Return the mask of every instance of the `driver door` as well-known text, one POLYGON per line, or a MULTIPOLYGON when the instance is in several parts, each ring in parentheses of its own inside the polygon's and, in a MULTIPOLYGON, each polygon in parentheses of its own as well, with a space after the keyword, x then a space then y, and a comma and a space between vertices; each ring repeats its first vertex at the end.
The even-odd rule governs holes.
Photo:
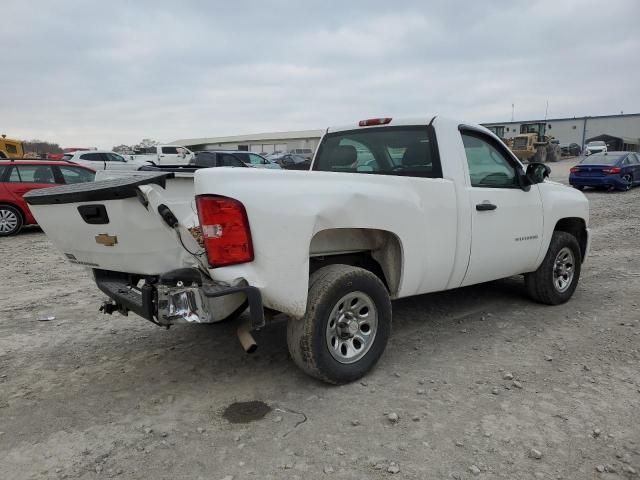
POLYGON ((541 245, 543 229, 543 211, 541 198, 538 186, 534 184, 527 192, 521 188, 518 176, 519 166, 502 144, 483 132, 472 130, 462 130, 461 134, 467 162, 468 181, 467 192, 471 211, 472 233, 470 256, 467 272, 462 285, 469 285, 493 280, 531 271, 535 269, 535 264, 541 245))

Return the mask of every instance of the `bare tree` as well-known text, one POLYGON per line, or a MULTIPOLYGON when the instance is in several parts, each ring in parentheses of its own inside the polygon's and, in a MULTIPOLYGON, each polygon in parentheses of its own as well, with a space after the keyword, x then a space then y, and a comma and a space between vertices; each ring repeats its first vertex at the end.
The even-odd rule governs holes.
POLYGON ((38 154, 55 153, 64 153, 58 143, 52 143, 45 141, 35 139, 33 140, 24 141, 23 144, 25 153, 29 152, 33 152, 38 154))

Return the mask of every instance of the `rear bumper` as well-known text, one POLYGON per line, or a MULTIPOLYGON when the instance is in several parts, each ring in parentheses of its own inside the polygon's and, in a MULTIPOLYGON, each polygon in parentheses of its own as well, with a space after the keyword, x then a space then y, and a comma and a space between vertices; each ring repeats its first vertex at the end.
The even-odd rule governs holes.
POLYGON ((202 278, 202 274, 196 269, 188 268, 168 272, 157 278, 141 278, 135 275, 97 269, 93 270, 96 283, 99 289, 111 299, 112 303, 106 303, 100 308, 105 314, 117 311, 125 315, 130 311, 158 325, 169 326, 178 323, 213 323, 224 319, 248 303, 252 329, 262 328, 265 322, 261 293, 257 288, 242 283, 231 285, 202 278))
POLYGON ((619 175, 614 174, 600 177, 596 177, 580 176, 571 175, 569 179, 569 183, 573 186, 580 186, 603 187, 622 187, 626 184, 622 180, 619 175))

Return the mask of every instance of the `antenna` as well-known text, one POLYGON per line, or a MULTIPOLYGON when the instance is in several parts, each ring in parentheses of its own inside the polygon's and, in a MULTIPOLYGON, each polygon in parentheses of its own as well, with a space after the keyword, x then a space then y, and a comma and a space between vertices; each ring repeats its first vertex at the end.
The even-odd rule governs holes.
POLYGON ((549 103, 548 98, 546 102, 545 116, 544 118, 545 122, 546 122, 548 114, 548 109, 549 103))

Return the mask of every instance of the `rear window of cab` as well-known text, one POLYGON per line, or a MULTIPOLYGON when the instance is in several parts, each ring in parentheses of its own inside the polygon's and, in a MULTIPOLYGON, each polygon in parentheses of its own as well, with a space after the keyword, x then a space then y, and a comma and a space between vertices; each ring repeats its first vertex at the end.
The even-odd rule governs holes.
POLYGON ((398 127, 378 127, 330 133, 325 136, 319 147, 313 167, 313 171, 375 174, 437 178, 443 177, 432 126, 400 126, 398 127))

